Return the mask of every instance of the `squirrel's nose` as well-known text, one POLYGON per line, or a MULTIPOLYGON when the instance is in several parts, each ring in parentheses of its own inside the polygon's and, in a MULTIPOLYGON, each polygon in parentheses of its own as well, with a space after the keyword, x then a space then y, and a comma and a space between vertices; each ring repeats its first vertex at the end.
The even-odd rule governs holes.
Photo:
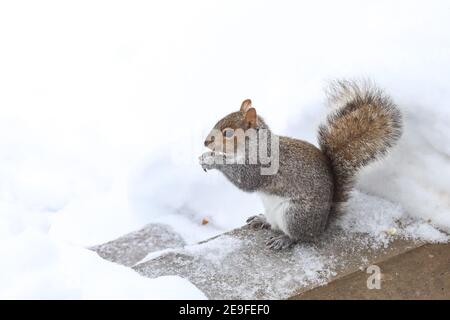
POLYGON ((209 144, 213 142, 210 140, 205 140, 204 145, 206 147, 208 147, 209 144))

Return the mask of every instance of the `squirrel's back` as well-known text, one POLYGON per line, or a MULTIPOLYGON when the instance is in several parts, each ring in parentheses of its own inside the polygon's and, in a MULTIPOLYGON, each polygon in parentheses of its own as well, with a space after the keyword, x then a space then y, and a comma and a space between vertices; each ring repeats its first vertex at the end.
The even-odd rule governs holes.
POLYGON ((342 203, 347 202, 349 192, 353 187, 355 175, 359 169, 371 162, 384 156, 389 148, 393 146, 401 136, 402 130, 401 113, 391 99, 372 83, 366 82, 360 83, 344 80, 331 83, 328 93, 329 100, 334 109, 327 119, 326 123, 319 127, 318 140, 321 150, 328 158, 332 165, 335 183, 334 198, 334 211, 339 211, 342 203))

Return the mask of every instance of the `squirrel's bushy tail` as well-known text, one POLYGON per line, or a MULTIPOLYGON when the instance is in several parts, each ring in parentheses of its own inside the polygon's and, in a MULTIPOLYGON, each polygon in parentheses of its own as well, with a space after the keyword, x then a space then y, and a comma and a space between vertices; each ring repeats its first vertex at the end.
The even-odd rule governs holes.
POLYGON ((333 211, 339 211, 342 206, 348 199, 348 195, 354 184, 354 176, 359 169, 367 164, 384 156, 389 148, 393 146, 401 136, 402 130, 401 115, 395 104, 378 88, 370 82, 359 82, 345 80, 332 82, 327 93, 330 103, 334 109, 327 119, 326 123, 319 127, 318 141, 322 151, 330 159, 334 172, 335 186, 333 211))

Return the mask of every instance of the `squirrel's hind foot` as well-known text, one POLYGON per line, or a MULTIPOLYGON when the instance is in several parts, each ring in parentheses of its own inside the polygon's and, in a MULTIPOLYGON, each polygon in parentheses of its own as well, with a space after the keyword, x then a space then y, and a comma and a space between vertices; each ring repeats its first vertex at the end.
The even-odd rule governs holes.
POLYGON ((273 250, 283 250, 291 247, 295 242, 295 241, 288 236, 284 234, 283 235, 273 236, 269 238, 269 239, 266 243, 266 247, 273 250))
POLYGON ((256 215, 251 217, 246 220, 247 225, 251 226, 249 227, 256 230, 266 229, 270 229, 271 227, 270 225, 263 214, 259 214, 261 215, 256 215))

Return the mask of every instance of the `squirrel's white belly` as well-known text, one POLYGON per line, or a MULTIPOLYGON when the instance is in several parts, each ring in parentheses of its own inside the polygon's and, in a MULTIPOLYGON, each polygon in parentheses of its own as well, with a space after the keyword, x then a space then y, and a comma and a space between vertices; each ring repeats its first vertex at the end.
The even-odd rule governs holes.
POLYGON ((285 217, 284 213, 289 207, 289 199, 281 197, 260 192, 258 193, 262 200, 265 211, 265 216, 267 220, 270 224, 272 228, 281 230, 287 234, 287 230, 285 222, 285 217))

